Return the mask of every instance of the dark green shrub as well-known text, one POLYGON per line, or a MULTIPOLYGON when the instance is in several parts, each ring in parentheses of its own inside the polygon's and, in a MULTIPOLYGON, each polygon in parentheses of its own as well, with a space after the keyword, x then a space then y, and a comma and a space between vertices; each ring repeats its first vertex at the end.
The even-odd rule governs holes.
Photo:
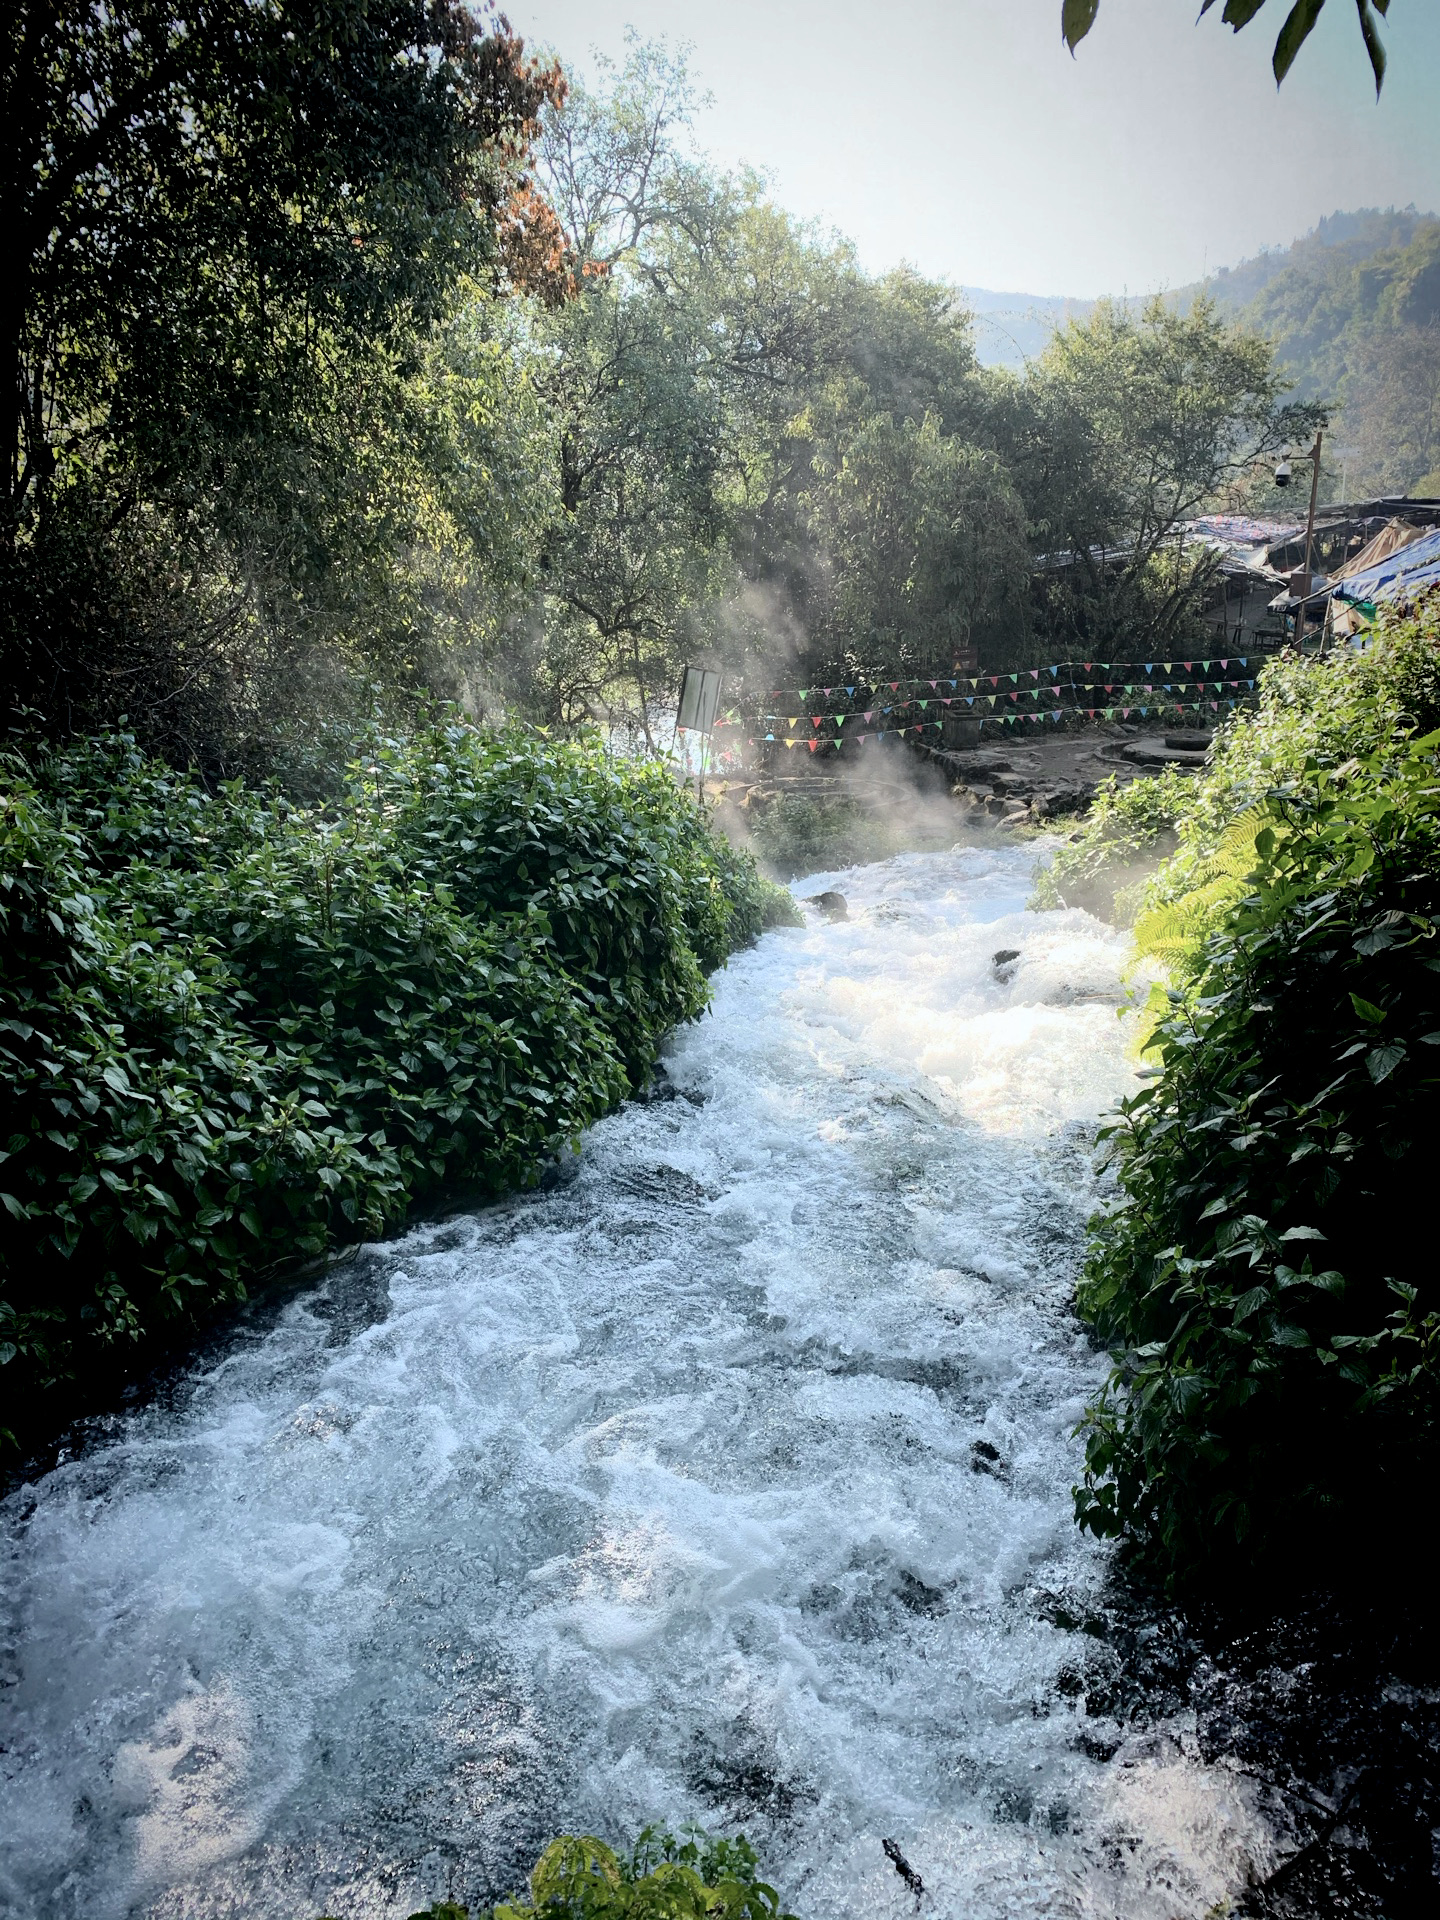
POLYGON ((613 761, 595 744, 540 751, 527 734, 483 736, 466 726, 439 728, 376 755, 369 766, 371 803, 392 819, 394 844, 413 872, 450 891, 456 911, 471 918, 510 920, 527 927, 604 1012, 634 1082, 649 1075, 659 1041, 674 1023, 693 1017, 705 1005, 704 973, 721 964, 731 948, 735 908, 721 880, 738 872, 734 854, 710 835, 703 818, 660 764, 613 761))
POLYGON ((594 749, 447 726, 368 757, 328 815, 307 813, 234 784, 212 795, 115 738, 27 758, 13 748, 0 766, 0 1201, 9 1216, 0 1258, 0 1357, 11 1405, 68 1377, 108 1349, 243 1293, 247 1278, 401 1221, 416 1199, 457 1181, 495 1190, 531 1182, 549 1157, 648 1075, 666 1031, 705 1005, 704 974, 759 928, 759 883, 752 862, 711 837, 695 805, 658 769, 612 764, 594 749))
POLYGON ((1230 1571, 1237 1562, 1306 1568, 1411 1539, 1436 1473, 1440 1311, 1427 1185, 1440 1080, 1440 734, 1335 766, 1312 760, 1260 805, 1254 872, 1206 945, 1197 986, 1172 1000, 1155 1036, 1163 1077, 1126 1103, 1108 1138, 1124 1201, 1097 1221, 1078 1304, 1118 1357, 1108 1388, 1088 1413, 1086 1479, 1076 1496, 1079 1522, 1099 1534, 1131 1533, 1173 1578, 1230 1571))
POLYGON ((772 872, 785 879, 882 860, 906 849, 951 846, 958 828, 943 805, 928 810, 912 804, 885 805, 844 793, 818 798, 784 792, 749 816, 749 829, 758 855, 772 872))
POLYGON ((785 880, 812 872, 844 867, 878 857, 891 849, 859 803, 846 795, 819 801, 801 795, 783 794, 755 816, 750 826, 756 848, 768 867, 785 880))

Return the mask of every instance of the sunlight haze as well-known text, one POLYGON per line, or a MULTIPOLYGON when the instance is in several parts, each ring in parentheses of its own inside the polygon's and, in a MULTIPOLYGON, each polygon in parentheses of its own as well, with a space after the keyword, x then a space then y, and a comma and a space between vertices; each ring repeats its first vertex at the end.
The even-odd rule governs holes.
POLYGON ((1059 0, 900 0, 881 10, 844 0, 737 0, 723 8, 681 0, 540 0, 510 6, 511 23, 533 42, 547 42, 583 78, 592 47, 618 58, 626 27, 693 47, 693 72, 714 103, 697 121, 698 140, 720 164, 762 167, 785 207, 848 233, 872 271, 905 259, 930 274, 985 288, 1085 297, 1182 285, 1269 246, 1286 244, 1337 208, 1440 205, 1440 117, 1433 109, 1440 64, 1440 11, 1417 0, 1395 0, 1383 32, 1391 64, 1378 108, 1351 6, 1328 7, 1278 94, 1268 60, 1283 10, 1272 6, 1237 37, 1214 15, 1197 24, 1195 0, 1103 0, 1098 22, 1072 61, 1059 36, 1059 0))

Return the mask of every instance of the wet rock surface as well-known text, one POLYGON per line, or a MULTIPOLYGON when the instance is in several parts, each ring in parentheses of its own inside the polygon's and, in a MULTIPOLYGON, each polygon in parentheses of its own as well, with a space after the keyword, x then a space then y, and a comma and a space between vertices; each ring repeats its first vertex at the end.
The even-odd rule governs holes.
POLYGON ((1105 722, 1078 734, 1043 738, 995 751, 982 746, 956 751, 927 750, 930 764, 944 773, 962 818, 969 824, 1006 830, 1043 824, 1051 825, 1084 814, 1100 782, 1113 778, 1124 784, 1172 765, 1197 771, 1203 767, 1212 735, 1199 729, 1168 733, 1105 722))
POLYGON ((801 904, 814 907, 830 921, 841 921, 849 918, 848 904, 844 895, 836 890, 826 890, 816 894, 804 897, 801 904))
POLYGON ((913 810, 917 793, 951 801, 959 828, 969 834, 1060 824, 1084 814, 1099 783, 1112 778, 1123 784, 1172 766, 1199 771, 1213 735, 1202 728, 1165 731, 1153 726, 1100 722, 1077 733, 1052 733, 1000 744, 985 742, 964 749, 916 745, 895 751, 888 761, 843 760, 797 773, 773 769, 715 783, 714 800, 741 834, 776 801, 789 798, 826 802, 850 794, 876 812, 913 810))
POLYGON ((1079 1741, 1095 1757, 1124 1763, 1127 1750, 1144 1753, 1148 1736, 1178 1737, 1196 1763, 1230 1773, 1264 1811, 1276 1836, 1275 1857, 1226 1909, 1240 1920, 1306 1920, 1323 1914, 1362 1920, 1431 1920, 1440 1908, 1440 1642, 1433 1607, 1375 1606, 1317 1592, 1263 1606, 1185 1610, 1152 1603, 1117 1580, 1103 1605, 1081 1615, 1052 1597, 1048 1617, 1075 1632, 1076 1655, 1057 1683, 1080 1700, 1097 1731, 1079 1741))

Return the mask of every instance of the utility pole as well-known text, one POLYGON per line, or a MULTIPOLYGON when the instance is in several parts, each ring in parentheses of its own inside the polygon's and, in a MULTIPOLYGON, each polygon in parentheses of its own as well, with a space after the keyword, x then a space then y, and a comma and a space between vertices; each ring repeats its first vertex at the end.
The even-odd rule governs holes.
POLYGON ((1312 567, 1314 527, 1316 514, 1323 434, 1323 430, 1317 429, 1315 444, 1306 457, 1312 461, 1312 483, 1307 524, 1305 554, 1306 598, 1302 599, 1297 618, 1296 640, 1298 645, 1303 636, 1308 612, 1308 597, 1312 589, 1312 567))

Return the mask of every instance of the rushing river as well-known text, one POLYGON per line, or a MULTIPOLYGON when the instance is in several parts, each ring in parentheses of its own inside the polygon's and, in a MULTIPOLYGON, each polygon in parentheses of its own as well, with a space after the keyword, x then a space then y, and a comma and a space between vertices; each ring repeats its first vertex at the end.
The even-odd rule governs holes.
POLYGON ((672 1042, 662 1094, 595 1127, 573 1168, 547 1189, 368 1250, 230 1341, 155 1401, 7 1502, 0 1911, 32 1920, 119 1920, 119 1916, 390 1920, 439 1895, 478 1903, 512 1889, 545 1837, 567 1827, 621 1838, 656 1816, 746 1830, 805 1920, 901 1920, 916 1904, 881 1849, 891 1837, 926 1882, 925 1912, 941 1916, 1199 1916, 1267 1866, 1273 1841, 1236 1773, 1202 1763, 1184 1725, 1108 1723, 1076 1683, 1108 1558, 1070 1522, 1077 1414, 1104 1371, 1067 1307, 1093 1187, 1090 1146, 1097 1117, 1134 1083, 1117 1017, 1123 938, 1079 912, 1028 915, 1025 850, 915 854, 795 889, 844 888, 850 920, 772 933, 716 980, 713 1012, 672 1042))

